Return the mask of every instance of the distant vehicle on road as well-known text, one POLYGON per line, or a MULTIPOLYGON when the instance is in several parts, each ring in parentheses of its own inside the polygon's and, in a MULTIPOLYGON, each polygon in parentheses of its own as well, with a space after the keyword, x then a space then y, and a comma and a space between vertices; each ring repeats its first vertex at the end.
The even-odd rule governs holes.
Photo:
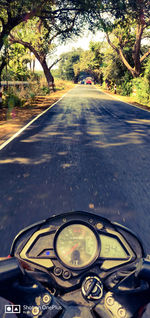
POLYGON ((92 85, 92 81, 91 80, 87 80, 86 83, 86 85, 92 85))

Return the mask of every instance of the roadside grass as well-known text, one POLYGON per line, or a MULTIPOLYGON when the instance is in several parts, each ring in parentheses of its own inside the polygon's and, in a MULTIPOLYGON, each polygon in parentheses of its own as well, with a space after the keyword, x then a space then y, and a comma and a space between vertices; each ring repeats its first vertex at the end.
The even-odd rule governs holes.
POLYGON ((39 84, 33 85, 28 88, 22 88, 18 91, 15 89, 11 90, 10 99, 5 98, 4 107, 0 109, 0 145, 9 138, 15 133, 23 126, 33 118, 39 114, 50 106, 58 100, 68 91, 76 85, 71 82, 56 79, 55 83, 55 87, 56 91, 54 92, 50 91, 50 93, 46 93, 41 90, 41 87, 46 87, 45 83, 41 81, 39 84), (20 105, 18 98, 20 98, 20 105))

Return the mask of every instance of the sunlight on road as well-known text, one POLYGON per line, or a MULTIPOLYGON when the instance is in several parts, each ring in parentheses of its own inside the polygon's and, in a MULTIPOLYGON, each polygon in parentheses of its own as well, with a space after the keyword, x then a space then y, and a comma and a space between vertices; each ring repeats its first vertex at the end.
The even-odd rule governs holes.
POLYGON ((44 138, 44 139, 49 137, 50 136, 56 136, 63 135, 63 133, 59 132, 52 132, 54 131, 49 132, 43 131, 43 133, 39 133, 35 135, 32 135, 34 136, 28 138, 28 139, 21 140, 21 142, 26 143, 38 142, 39 141, 44 138))
POLYGON ((150 120, 144 119, 138 119, 134 120, 129 120, 125 122, 131 123, 134 124, 132 123, 137 124, 143 124, 150 125, 150 120))
MULTIPOLYGON (((144 142, 143 138, 146 136, 145 129, 143 128, 143 123, 150 125, 150 120, 138 120, 128 121, 129 126, 122 125, 122 122, 116 122, 116 120, 111 122, 105 122, 104 117, 102 121, 101 116, 94 116, 92 112, 87 116, 87 114, 85 111, 85 122, 80 125, 73 122, 75 121, 74 113, 70 115, 66 115, 65 119, 61 119, 61 126, 59 121, 55 125, 55 129, 53 125, 49 125, 44 129, 40 132, 28 137, 29 138, 20 140, 21 143, 33 143, 37 148, 40 147, 41 142, 49 144, 53 142, 53 138, 57 138, 57 143, 60 144, 65 145, 65 149, 62 151, 50 153, 52 152, 49 148, 49 153, 41 154, 38 151, 33 153, 31 148, 30 155, 32 157, 15 157, 15 154, 11 155, 10 153, 10 158, 7 158, 0 160, 0 164, 6 164, 10 163, 13 164, 36 165, 48 162, 54 157, 56 161, 60 156, 67 156, 68 152, 68 147, 74 144, 78 145, 83 142, 81 138, 84 136, 84 145, 88 150, 90 147, 99 148, 121 147, 123 146, 133 144, 133 145, 140 144, 144 142), (140 129, 137 129, 137 123, 142 125, 140 129), (62 132, 62 125, 63 123, 65 128, 62 132), (68 129, 68 121, 71 123, 68 129), (115 129, 117 124, 119 129, 115 129), (120 135, 120 130, 122 132, 120 135)), ((76 165, 76 162, 72 163, 64 163, 59 166, 64 169, 76 165)), ((60 114, 59 117, 60 120, 60 114)))
POLYGON ((20 164, 29 165, 27 164, 37 165, 42 163, 49 162, 52 156, 49 154, 43 154, 41 158, 41 159, 38 160, 34 158, 30 159, 32 158, 18 157, 14 158, 10 158, 2 160, 0 160, 0 164, 9 164, 7 163, 14 164, 12 163, 16 164, 20 164))
POLYGON ((101 132, 99 131, 88 131, 86 132, 90 135, 97 135, 98 136, 103 134, 102 130, 101 132))
POLYGON ((69 168, 73 166, 78 166, 74 163, 75 164, 71 163, 65 163, 60 166, 64 169, 69 168))

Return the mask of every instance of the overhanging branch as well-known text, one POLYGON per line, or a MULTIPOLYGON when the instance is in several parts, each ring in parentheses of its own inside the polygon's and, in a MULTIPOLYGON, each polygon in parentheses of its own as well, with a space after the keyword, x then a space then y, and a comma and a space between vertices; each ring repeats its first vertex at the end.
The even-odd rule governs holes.
POLYGON ((150 49, 141 57, 140 62, 142 63, 150 54, 150 49))
POLYGON ((120 58, 129 71, 131 72, 134 77, 135 75, 135 70, 131 67, 123 53, 123 49, 121 48, 122 47, 118 48, 112 43, 108 34, 109 33, 106 33, 106 37, 109 44, 113 49, 114 50, 115 50, 120 57, 120 58))
POLYGON ((107 32, 106 33, 106 38, 108 43, 113 49, 114 50, 119 54, 119 50, 111 41, 109 36, 107 32))
POLYGON ((58 59, 50 65, 49 70, 51 70, 53 66, 57 64, 62 58, 60 58, 58 59))
POLYGON ((39 54, 38 53, 36 49, 35 51, 35 49, 31 44, 31 43, 24 41, 18 38, 15 38, 11 33, 10 36, 10 41, 13 45, 13 43, 18 43, 29 49, 35 56, 39 61, 41 59, 39 54))

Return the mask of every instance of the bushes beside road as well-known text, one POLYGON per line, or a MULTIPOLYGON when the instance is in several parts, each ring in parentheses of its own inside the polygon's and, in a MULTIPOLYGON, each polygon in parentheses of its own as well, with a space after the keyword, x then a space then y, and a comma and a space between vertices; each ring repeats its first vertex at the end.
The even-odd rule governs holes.
MULTIPOLYGON (((128 96, 132 98, 136 102, 150 107, 150 71, 148 74, 148 72, 142 76, 137 78, 131 79, 129 80, 131 81, 120 79, 120 83, 116 85, 116 93, 119 95, 124 96, 128 96)), ((110 83, 109 87, 107 86, 105 82, 104 82, 102 86, 103 89, 106 89, 111 92, 114 93, 114 83, 110 83)))
MULTIPOLYGON (((39 96, 43 97, 46 96, 52 96, 53 94, 51 88, 47 87, 44 80, 42 78, 39 82, 33 83, 29 82, 29 85, 24 87, 22 84, 20 87, 13 86, 15 87, 8 87, 8 89, 3 91, 3 102, 2 104, 3 108, 7 108, 10 109, 14 107, 32 107, 36 106, 36 101, 39 96)), ((71 88, 73 85, 73 83, 67 81, 56 79, 55 84, 55 91, 62 91, 71 88)))
MULTIPOLYGON (((35 85, 31 85, 28 87, 18 89, 12 87, 7 91, 3 94, 3 106, 0 110, 0 125, 7 125, 7 121, 13 125, 23 124, 47 108, 59 99, 65 93, 75 85, 71 82, 56 79, 55 93, 46 89, 47 88, 44 84, 44 82, 35 85)), ((1 130, 0 133, 1 136, 1 130)))

